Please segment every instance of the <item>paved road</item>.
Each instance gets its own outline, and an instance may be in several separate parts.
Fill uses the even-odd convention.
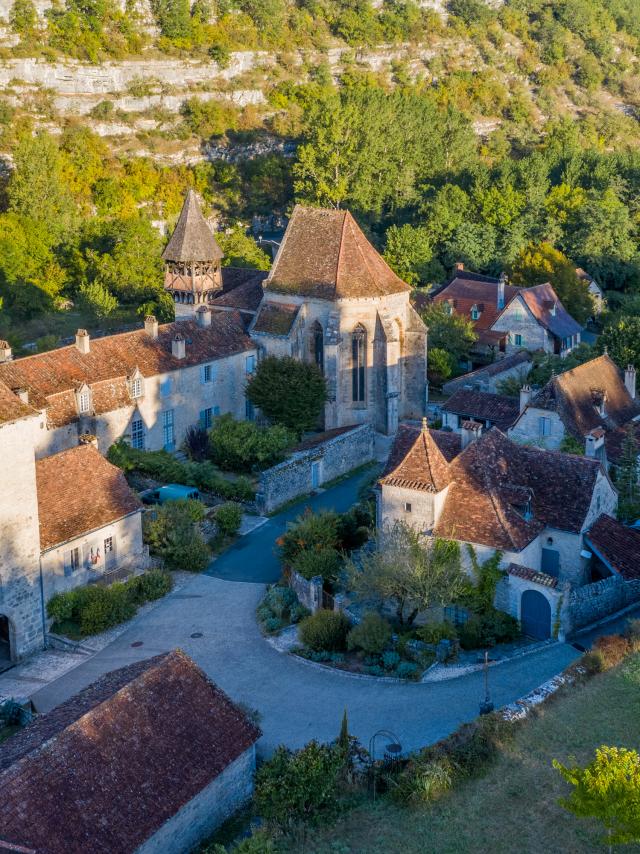
[[[275,541],[285,530],[288,522],[294,519],[308,507],[315,511],[323,509],[334,509],[340,513],[349,509],[357,499],[359,487],[369,476],[371,470],[369,469],[340,482],[329,490],[307,498],[291,506],[283,512],[272,518],[249,535],[242,537],[228,550],[215,560],[206,571],[207,575],[227,580],[260,583],[272,583],[278,580],[281,574],[281,567],[275,553]]]

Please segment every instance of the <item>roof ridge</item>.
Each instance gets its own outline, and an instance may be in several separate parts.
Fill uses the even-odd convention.
[[[338,296],[340,273],[342,257],[345,241],[345,236],[347,221],[350,212],[346,209],[343,214],[343,218],[340,235],[340,241],[336,261],[335,284],[335,295]]]
[[[355,219],[351,213],[348,210],[345,219],[345,226],[348,217],[352,235],[352,237],[356,245],[357,250],[368,273],[371,282],[376,290],[376,295],[380,295],[380,289],[377,284],[375,273],[370,266],[367,256],[362,247],[358,238],[358,230],[362,233]],[[367,241],[367,237],[363,234],[363,235]],[[372,247],[376,252],[375,247]]]

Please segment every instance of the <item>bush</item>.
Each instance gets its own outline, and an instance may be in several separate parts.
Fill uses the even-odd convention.
[[[265,631],[271,635],[290,623],[295,623],[309,615],[309,611],[299,602],[296,593],[289,587],[276,585],[269,589],[257,609],[257,615]]]
[[[337,533],[339,548],[348,553],[361,547],[368,540],[373,520],[371,512],[369,508],[366,504],[360,504],[353,507],[345,513],[340,515],[338,519]]]
[[[411,762],[397,780],[391,780],[391,793],[393,798],[403,804],[415,804],[432,802],[451,789],[455,776],[455,768],[447,758],[431,759],[419,759]]]
[[[182,569],[190,571],[202,571],[208,564],[210,557],[209,549],[196,525],[204,519],[206,510],[201,502],[192,500],[184,501],[169,501],[157,509],[154,514],[146,514],[143,520],[143,532],[145,541],[149,544],[151,550],[162,557],[168,567],[175,569]]]
[[[267,593],[263,601],[263,605],[268,608],[271,614],[281,619],[286,618],[290,613],[291,609],[299,602],[296,593],[291,588],[282,586],[273,586]]]
[[[94,586],[81,589],[80,593],[85,594],[81,597],[82,603],[80,607],[79,619],[80,630],[83,635],[92,635],[100,633],[113,626],[132,618],[135,614],[136,608],[129,598],[125,584],[116,583],[107,588],[98,586]]]
[[[378,614],[374,612],[367,612],[360,623],[352,628],[348,634],[347,643],[349,649],[360,649],[369,654],[381,654],[390,641],[392,633],[390,623]]]
[[[457,639],[458,635],[456,628],[451,622],[446,620],[442,622],[430,624],[420,627],[416,633],[419,639],[426,643],[435,644],[444,639],[453,641]]]
[[[295,440],[295,436],[282,426],[260,427],[253,421],[237,421],[229,413],[215,419],[214,425],[209,435],[209,446],[212,460],[223,469],[238,472],[249,472],[253,470],[260,470],[274,465],[283,460],[287,451]]]
[[[305,619],[300,623],[300,638],[304,645],[315,651],[343,651],[346,647],[346,641],[350,626],[348,619],[343,613],[324,610],[320,610]]]
[[[382,656],[383,667],[387,670],[392,670],[397,667],[400,663],[400,655],[398,652],[389,650],[384,652]]]
[[[229,537],[234,536],[238,531],[240,527],[242,519],[242,508],[236,503],[228,502],[216,508],[215,517],[215,521],[219,532],[222,536]]]
[[[281,559],[285,566],[293,566],[301,552],[308,550],[315,551],[325,548],[336,549],[338,545],[338,514],[333,511],[325,511],[314,514],[309,508],[305,513],[289,524],[286,531],[277,541],[279,547]]]
[[[191,460],[198,462],[202,462],[207,459],[209,451],[209,436],[207,430],[200,426],[190,426],[186,431],[183,443],[183,450]]]
[[[324,582],[331,583],[335,581],[340,571],[342,559],[339,553],[334,549],[330,547],[321,547],[316,550],[305,550],[300,552],[293,563],[293,568],[306,579],[309,580],[317,576],[321,576]]]
[[[459,630],[459,637],[462,648],[468,650],[472,649],[492,647],[499,643],[511,642],[520,636],[520,628],[518,622],[510,615],[496,609],[492,609],[480,615],[474,613]]]
[[[594,642],[593,652],[602,660],[602,670],[607,670],[617,665],[628,655],[631,650],[631,646],[627,638],[618,635],[601,636]]]
[[[624,633],[624,636],[628,641],[633,651],[640,651],[640,619],[630,619],[627,623]]]
[[[145,573],[132,579],[126,583],[131,601],[135,604],[141,604],[146,601],[155,601],[170,592],[173,587],[173,579],[169,573],[160,569],[153,569]]]
[[[76,605],[76,591],[71,591],[64,593],[57,593],[47,602],[47,615],[57,623],[65,622],[73,619],[73,616]]]
[[[417,675],[419,669],[417,664],[413,662],[403,661],[397,666],[396,675],[400,678],[406,679],[413,678]]]
[[[431,758],[445,756],[463,773],[469,775],[478,774],[499,755],[505,745],[512,740],[517,724],[506,720],[498,712],[480,717],[471,723],[462,725],[459,729],[442,741],[422,752],[425,758]]]

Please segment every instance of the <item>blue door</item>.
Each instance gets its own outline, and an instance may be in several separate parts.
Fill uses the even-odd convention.
[[[559,578],[560,560],[560,554],[556,550],[543,547],[541,557],[541,571],[555,578]]]
[[[523,634],[541,640],[545,640],[551,637],[551,610],[550,603],[544,595],[534,590],[527,590],[522,594],[521,605],[521,623]]]

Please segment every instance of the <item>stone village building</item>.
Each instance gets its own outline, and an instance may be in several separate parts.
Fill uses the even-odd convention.
[[[483,434],[480,425],[468,424],[462,434],[428,429],[425,421],[422,429],[402,424],[381,479],[378,497],[378,524],[387,527],[399,519],[427,535],[460,541],[464,564],[470,572],[470,562],[465,545],[471,545],[480,561],[500,550],[505,576],[497,591],[496,605],[521,620],[524,632],[543,639],[558,631],[561,635],[575,627],[582,591],[597,581],[613,589],[611,611],[632,596],[640,598],[640,567],[628,559],[623,548],[611,551],[608,562],[595,558],[587,543],[589,533],[605,516],[620,543],[629,531],[610,517],[615,514],[618,494],[598,460],[516,444],[495,428]],[[579,620],[588,621],[593,611],[582,607]],[[640,532],[634,540],[635,553],[640,561]]]
[[[40,716],[0,746],[0,849],[45,854],[88,854],[126,852],[141,854],[181,854],[192,850],[252,797],[256,743],[262,733],[243,713],[180,649],[113,670],[49,712]]]

